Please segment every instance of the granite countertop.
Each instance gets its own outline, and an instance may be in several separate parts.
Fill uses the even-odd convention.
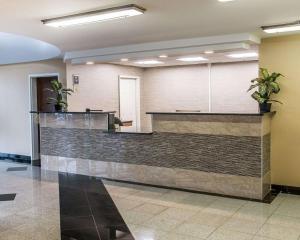
[[[276,113],[274,110],[273,112],[265,113],[215,113],[197,112],[148,112],[145,114],[151,114],[156,115],[154,114],[169,115],[207,115],[224,116],[262,116],[266,114],[272,114],[272,115]]]
[[[34,111],[30,111],[30,113],[38,114],[42,113],[57,114],[107,114],[116,113],[116,111],[99,111],[83,112],[44,112]]]
[[[105,133],[116,134],[123,134],[138,135],[151,135],[154,133],[152,132],[144,132],[140,131],[136,132],[123,131],[113,130],[107,130],[109,131],[104,131]]]

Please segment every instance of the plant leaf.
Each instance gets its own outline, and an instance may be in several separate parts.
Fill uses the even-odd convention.
[[[264,79],[268,78],[270,76],[268,70],[265,68],[260,68],[261,75],[262,75]]]
[[[262,103],[266,102],[267,100],[267,99],[262,97],[259,93],[260,92],[255,91],[257,92],[255,92],[251,95],[253,99],[255,99],[257,102]]]
[[[281,89],[280,88],[279,84],[276,82],[271,82],[269,83],[271,90],[272,88],[272,92],[276,94],[280,92]]]
[[[248,92],[249,92],[253,89],[259,86],[260,84],[258,82],[257,84],[251,85],[247,91]]]
[[[268,92],[268,86],[265,84],[260,84],[259,87],[259,92],[260,96],[264,96],[269,94],[267,94]]]

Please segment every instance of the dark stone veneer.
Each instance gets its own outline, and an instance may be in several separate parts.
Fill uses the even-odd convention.
[[[59,156],[63,157],[88,159],[102,161],[144,165],[171,168],[177,168],[243,176],[262,177],[262,154],[261,137],[230,136],[191,134],[157,133],[150,135],[120,134],[114,134],[106,133],[100,130],[70,129],[41,128],[41,154],[46,155]]]

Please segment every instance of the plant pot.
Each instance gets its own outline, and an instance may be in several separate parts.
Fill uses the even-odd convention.
[[[260,112],[262,113],[266,113],[271,111],[271,108],[272,104],[270,103],[264,102],[266,103],[259,104]]]
[[[58,112],[62,112],[62,106],[58,104],[57,104],[53,107],[55,107],[55,111]]]

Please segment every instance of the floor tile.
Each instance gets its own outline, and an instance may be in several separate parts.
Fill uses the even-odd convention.
[[[122,198],[117,198],[113,197],[113,200],[117,207],[122,210],[130,210],[135,208],[144,204],[145,202],[138,200]]]
[[[175,232],[183,235],[187,235],[189,236],[202,238],[204,239],[208,237],[212,232],[216,230],[216,227],[209,226],[197,224],[188,223],[184,223],[176,228]]]
[[[286,200],[284,200],[275,212],[275,214],[283,215],[293,217],[300,218],[300,203],[298,201],[294,201],[290,199],[290,201]]]
[[[274,239],[268,238],[266,237],[256,236],[251,240],[276,240]]]
[[[260,229],[265,222],[267,220],[257,220],[255,221],[232,217],[224,223],[220,228],[238,232],[239,232],[251,234],[256,234]]]
[[[151,228],[164,231],[171,231],[175,229],[175,228],[183,223],[183,220],[178,220],[162,218],[158,216],[156,216],[154,217],[142,224],[142,225],[147,227],[148,229],[149,227]]]
[[[256,221],[261,221],[266,220],[275,212],[278,207],[277,205],[266,204],[262,203],[252,202],[247,202],[246,204],[239,209],[238,210],[238,211],[233,215],[238,218]]]
[[[204,240],[204,238],[194,237],[180,234],[176,234],[168,233],[167,235],[160,238],[160,240]]]
[[[252,240],[254,236],[252,235],[247,234],[238,232],[231,231],[229,230],[224,230],[220,229],[216,231],[206,239],[211,240]]]
[[[167,208],[165,211],[161,212],[158,216],[162,218],[178,220],[186,220],[190,218],[196,214],[198,212],[196,211],[184,209],[176,208],[170,207],[172,208]]]
[[[203,225],[218,227],[222,225],[229,217],[223,215],[210,213],[199,211],[201,212],[199,212],[188,220],[187,222],[190,223],[197,223]]]
[[[0,163],[0,181],[7,183],[0,186],[0,194],[16,193],[14,201],[0,201],[0,240],[58,240],[60,236],[60,221],[67,223],[62,226],[63,234],[61,239],[70,239],[70,237],[89,240],[98,239],[97,229],[106,237],[109,233],[108,228],[115,229],[122,240],[134,240],[128,233],[130,229],[136,240],[202,240],[206,239],[213,240],[294,240],[299,240],[300,228],[300,197],[288,194],[279,194],[271,204],[267,204],[200,194],[163,189],[124,183],[105,182],[105,186],[99,187],[99,179],[80,176],[78,182],[75,175],[70,175],[70,179],[74,179],[75,185],[64,180],[59,192],[58,183],[58,175],[43,172],[33,173],[31,167],[24,171],[7,171],[7,168],[24,167],[17,164],[8,165]],[[80,221],[90,212],[95,217],[89,221]],[[121,212],[115,215],[111,212]],[[89,180],[93,181],[89,186]],[[83,181],[82,186],[79,181]]]
[[[147,239],[156,240],[167,239],[167,237],[168,233],[163,231],[153,229],[139,226],[140,227],[135,228],[132,232],[135,238],[135,240],[149,240]]]
[[[294,228],[300,229],[300,218],[289,217],[287,216],[275,214],[273,214],[267,221],[268,224],[278,225],[280,226]]]
[[[227,199],[223,198],[215,201],[207,207],[203,209],[203,212],[217,214],[227,216],[231,216],[236,212],[237,212],[239,208],[247,202],[233,199]]]
[[[298,239],[300,235],[300,230],[292,228],[269,224],[265,224],[257,234],[257,235],[272,238],[282,240],[298,240]]]
[[[142,212],[143,213],[147,213],[151,214],[156,215],[167,209],[167,207],[155,204],[148,203],[144,203],[146,204],[143,204],[133,209],[136,211]]]
[[[122,213],[122,217],[124,218],[125,222],[129,222],[128,223],[140,225],[144,223],[153,217],[154,215],[147,213],[145,213],[133,210],[129,210]]]

